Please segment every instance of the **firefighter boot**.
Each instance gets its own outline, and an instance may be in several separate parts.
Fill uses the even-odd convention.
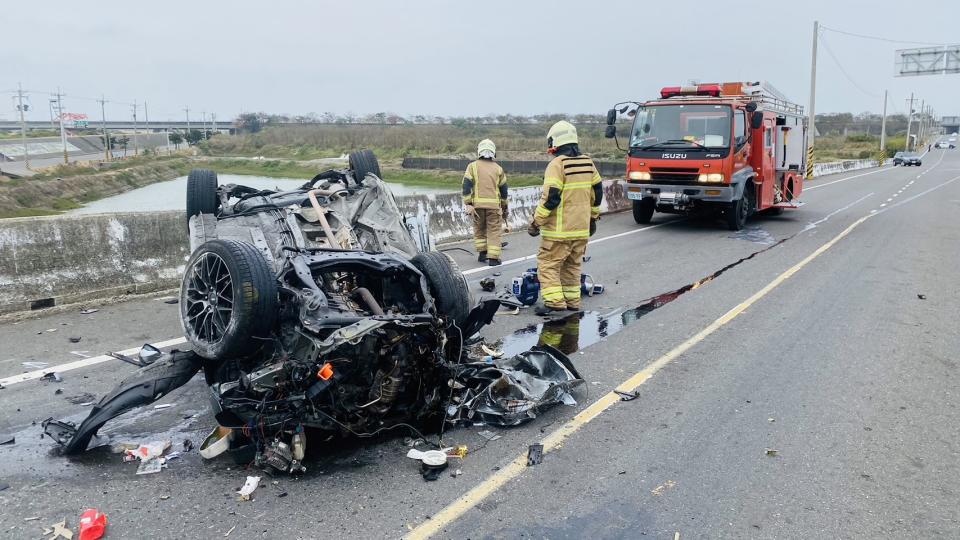
[[[487,251],[480,251],[478,254],[478,262],[487,262]]]

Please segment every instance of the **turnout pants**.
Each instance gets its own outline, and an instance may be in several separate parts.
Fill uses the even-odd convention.
[[[582,260],[586,250],[588,239],[564,240],[543,239],[537,256],[538,266],[538,277],[541,288],[541,293],[545,305],[555,308],[570,308],[579,309],[581,292],[580,285],[580,279]]]
[[[498,208],[493,209],[483,208],[476,208],[473,219],[474,221],[474,243],[475,249],[479,252],[485,251],[490,259],[501,259],[501,243],[502,229],[501,210]]]

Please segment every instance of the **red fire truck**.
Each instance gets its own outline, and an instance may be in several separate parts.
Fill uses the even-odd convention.
[[[767,83],[733,82],[662,88],[660,99],[644,102],[623,102],[608,111],[606,137],[615,139],[617,119],[633,119],[627,152],[627,194],[633,205],[633,216],[638,224],[650,223],[654,212],[721,214],[730,230],[741,230],[753,213],[778,214],[783,208],[798,208],[805,167],[806,125],[802,107],[790,102]]]

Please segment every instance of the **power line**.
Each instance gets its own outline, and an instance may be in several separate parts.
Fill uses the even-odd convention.
[[[871,97],[877,98],[881,97],[879,95],[869,92],[862,87],[847,73],[823,36],[821,34],[820,39],[829,55],[840,70],[841,72],[853,86],[863,93]]]
[[[915,41],[900,40],[868,35],[860,34],[841,30],[827,27],[821,25],[821,29],[841,34],[864,39],[868,39],[892,43],[903,44],[925,45],[936,46],[941,46],[948,45],[945,43],[939,43]]]

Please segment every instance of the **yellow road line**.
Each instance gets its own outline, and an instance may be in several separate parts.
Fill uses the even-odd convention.
[[[858,219],[831,240],[821,246],[801,261],[778,276],[768,284],[693,336],[671,350],[619,385],[615,391],[632,392],[646,382],[661,369],[728,323],[853,231],[857,227],[875,214],[870,214]],[[526,454],[522,453],[504,467],[408,533],[404,538],[408,540],[416,540],[429,538],[456,520],[511,480],[519,476],[526,468]],[[560,448],[566,439],[621,399],[614,391],[606,394],[576,415],[569,421],[546,436],[542,441],[544,454]]]

